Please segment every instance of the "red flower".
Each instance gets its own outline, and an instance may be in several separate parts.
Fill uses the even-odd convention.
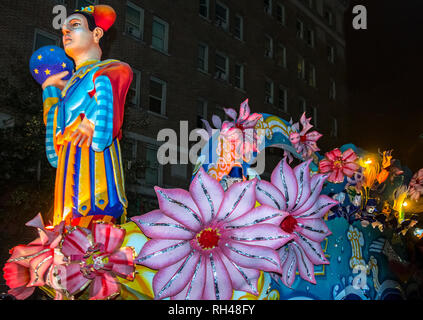
[[[66,236],[62,246],[62,252],[67,257],[70,262],[61,268],[59,276],[66,291],[72,296],[84,290],[90,285],[90,300],[112,299],[120,293],[120,285],[115,276],[119,276],[130,280],[134,280],[135,272],[134,260],[135,254],[133,248],[127,247],[121,248],[125,234],[125,230],[111,224],[96,222],[92,228],[92,232],[86,231],[78,227],[74,229]]]
[[[360,166],[355,162],[358,158],[354,151],[350,148],[343,153],[337,148],[325,154],[326,159],[320,161],[319,165],[319,169],[321,173],[330,173],[328,180],[329,182],[338,183],[342,183],[344,180],[344,176],[352,177],[354,173],[358,170]]]

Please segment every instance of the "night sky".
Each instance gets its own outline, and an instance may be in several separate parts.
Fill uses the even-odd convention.
[[[381,150],[394,149],[393,156],[401,161],[401,165],[406,165],[414,172],[423,167],[423,138],[418,138],[423,132],[423,104],[422,100],[423,90],[423,0],[353,0],[349,12],[346,16],[348,81],[351,100],[351,119],[355,125],[350,136],[350,141],[360,147],[371,152],[377,152],[378,146]],[[352,7],[358,4],[366,6],[368,13],[368,30],[353,30],[352,25]]]

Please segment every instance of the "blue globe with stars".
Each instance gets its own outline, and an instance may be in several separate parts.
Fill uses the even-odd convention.
[[[63,49],[57,46],[44,46],[35,51],[32,55],[30,59],[30,70],[31,74],[36,81],[41,85],[48,78],[53,75],[64,71],[68,71],[70,73],[62,80],[69,80],[72,75],[74,67],[73,61],[68,57]]]

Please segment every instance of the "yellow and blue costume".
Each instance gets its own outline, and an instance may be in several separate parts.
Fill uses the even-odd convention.
[[[125,194],[123,169],[120,149],[121,129],[123,121],[125,99],[133,76],[132,70],[127,64],[114,60],[103,61],[93,60],[87,62],[79,67],[68,82],[62,92],[55,87],[49,86],[43,91],[44,117],[46,128],[46,149],[47,157],[52,166],[57,168],[55,188],[54,213],[53,222],[54,226],[65,220],[68,225],[79,226],[88,228],[93,221],[100,220],[108,222],[118,222],[118,219],[124,220],[128,203]],[[89,148],[85,144],[81,147],[72,143],[72,134],[78,127],[85,117],[95,126],[92,144]]]

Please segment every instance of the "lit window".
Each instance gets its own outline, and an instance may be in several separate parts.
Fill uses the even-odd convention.
[[[235,64],[235,87],[239,88],[240,89],[244,89],[244,66],[241,64]]]
[[[315,66],[310,64],[308,67],[307,72],[307,79],[308,85],[310,85],[312,87],[316,87],[316,71]]]
[[[237,14],[235,17],[235,21],[234,34],[235,37],[240,40],[243,40],[243,17]]]
[[[168,50],[168,37],[169,27],[168,23],[156,17],[155,16],[153,21],[152,36],[152,47],[163,52],[167,52]]]
[[[208,72],[208,47],[206,44],[200,43],[199,42],[198,49],[198,68],[203,71]]]
[[[265,35],[265,57],[272,58],[273,56],[273,39],[269,36]]]
[[[199,12],[200,16],[207,18],[209,18],[209,0],[200,0],[199,3]]]
[[[298,59],[297,69],[297,73],[298,79],[300,79],[304,80],[305,78],[305,62],[304,58],[300,57]]]
[[[165,115],[166,113],[166,96],[167,86],[166,82],[163,81],[159,79],[152,77],[150,80],[150,87],[149,106],[149,110],[153,112],[158,114]]]
[[[140,98],[141,80],[141,72],[135,69],[133,69],[133,71],[134,77],[129,89],[127,97],[127,101],[133,106],[139,106],[140,102]]]
[[[287,97],[287,89],[280,87],[279,90],[279,94],[278,107],[284,112],[288,112]]]
[[[141,8],[130,2],[127,2],[126,10],[125,31],[127,34],[140,39],[143,39],[144,17],[144,10]]]
[[[215,12],[216,18],[216,24],[226,30],[228,29],[229,25],[229,8],[224,5],[218,2],[216,2]]]
[[[59,46],[60,46],[60,37],[56,35],[37,29],[36,28],[34,36],[34,40],[33,51],[34,51],[44,46],[52,45]]]
[[[273,104],[274,100],[274,84],[272,80],[266,79],[265,84],[265,101],[266,103]]]
[[[220,80],[228,80],[229,68],[229,60],[227,56],[221,53],[217,52],[216,55],[215,59],[216,67],[216,73],[215,77]]]

